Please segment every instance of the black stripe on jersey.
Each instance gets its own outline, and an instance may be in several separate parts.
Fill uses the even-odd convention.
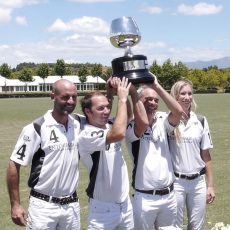
[[[39,179],[39,176],[41,172],[42,166],[44,161],[45,153],[41,148],[41,144],[40,147],[34,155],[32,160],[32,164],[30,174],[28,181],[28,186],[32,188],[36,185]],[[34,121],[33,124],[35,130],[40,137],[41,135],[41,127],[45,120],[43,116]]]
[[[200,115],[197,114],[197,118],[200,122],[201,123],[203,128],[204,128],[204,116]]]
[[[84,126],[86,123],[86,117],[80,115],[73,113],[75,114],[71,114],[72,117],[80,123],[80,130],[83,130]]]
[[[92,157],[93,164],[92,168],[90,172],[90,179],[89,184],[86,190],[86,192],[88,196],[88,197],[93,198],[93,196],[96,180],[97,175],[98,171],[100,156],[100,151],[95,151],[95,152],[91,154],[91,159]]]
[[[132,174],[132,186],[135,190],[135,183],[136,171],[138,162],[139,154],[140,144],[140,140],[137,140],[131,143],[132,147],[132,151],[131,149],[132,152],[134,164],[134,166]]]
[[[33,160],[32,158],[32,163],[30,175],[28,182],[28,186],[32,188],[36,185],[39,179],[39,175],[40,175],[44,160],[45,154],[45,153],[40,147],[37,152],[34,155]]]
[[[44,122],[45,121],[44,117],[41,117],[37,119],[33,122],[34,128],[38,134],[40,137],[41,135],[41,126]]]

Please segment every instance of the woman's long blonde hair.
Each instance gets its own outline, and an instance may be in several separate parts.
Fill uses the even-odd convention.
[[[183,80],[180,80],[175,83],[174,84],[171,89],[171,93],[170,91],[171,96],[177,100],[178,100],[178,98],[180,94],[181,90],[184,86],[189,85],[191,88],[193,92],[193,86],[192,82],[186,79],[181,79]],[[181,134],[178,127],[176,127],[174,131],[174,132],[176,139],[177,144],[179,144],[181,141]],[[191,106],[190,108],[190,112],[191,110],[195,111],[197,107],[197,105],[194,99],[193,97]]]

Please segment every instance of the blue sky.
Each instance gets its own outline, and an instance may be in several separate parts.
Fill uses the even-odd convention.
[[[230,0],[208,0],[204,1],[194,0],[0,0],[0,64],[7,63],[13,68],[18,64],[24,62],[44,63],[54,62],[58,59],[63,59],[68,63],[100,63],[104,65],[110,66],[113,58],[119,57],[124,55],[124,50],[112,46],[109,40],[109,33],[111,21],[116,18],[127,16],[131,17],[136,21],[141,33],[141,40],[137,45],[132,48],[133,53],[147,55],[149,65],[155,60],[160,64],[169,58],[174,62],[182,61],[187,62],[200,60],[205,61],[230,56],[230,32],[229,28],[230,16]]]

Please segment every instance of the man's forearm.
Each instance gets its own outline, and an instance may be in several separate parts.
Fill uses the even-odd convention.
[[[20,165],[17,164],[12,161],[10,161],[7,170],[7,183],[9,196],[10,198],[11,206],[13,206],[16,204],[20,204],[19,186],[20,176]]]
[[[131,93],[131,95],[133,106],[134,115],[135,127],[135,133],[139,138],[142,135],[147,128],[149,124],[148,119],[145,108],[143,104],[139,99],[136,91],[135,91]]]

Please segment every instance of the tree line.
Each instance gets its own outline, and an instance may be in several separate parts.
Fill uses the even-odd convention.
[[[24,82],[29,82],[33,81],[33,76],[36,75],[40,76],[45,82],[45,78],[51,75],[57,75],[62,77],[65,75],[79,75],[79,80],[83,83],[87,81],[87,76],[91,75],[94,77],[100,77],[106,80],[112,75],[112,71],[111,67],[104,66],[100,64],[96,63],[92,64],[88,63],[82,64],[67,64],[63,59],[59,59],[54,63],[43,63],[39,64],[31,63],[22,63],[16,66],[18,67],[12,69],[7,63],[3,63],[0,67],[0,75],[6,78],[11,79],[18,79]],[[178,63],[173,63],[169,58],[161,66],[155,60],[149,67],[149,71],[157,76],[158,80],[166,89],[170,89],[173,84],[178,80],[182,78],[190,80],[193,84],[195,89],[199,90],[214,89],[230,89],[230,69],[220,69],[216,66],[211,66],[207,68],[201,69],[190,69],[186,67],[186,65],[179,61]]]

